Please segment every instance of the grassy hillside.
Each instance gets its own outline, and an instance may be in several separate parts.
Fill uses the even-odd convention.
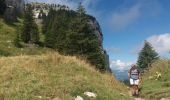
[[[169,98],[170,100],[170,61],[168,60],[161,60],[159,61],[158,61],[152,65],[152,68],[148,71],[150,72],[145,73],[144,77],[143,75],[142,86],[142,95],[146,97],[149,100],[160,100],[162,98]],[[160,78],[159,76],[160,74]]]
[[[128,100],[132,99],[128,97],[127,90],[125,86],[117,81],[112,75],[108,74],[102,74],[94,69],[84,62],[79,60],[74,57],[61,56],[61,55],[54,53],[50,53],[52,54],[37,56],[28,56],[6,57],[1,57],[0,60],[0,99],[4,98],[6,100],[50,100],[57,97],[61,99],[62,100],[72,100],[78,95],[82,96],[86,100]],[[97,94],[97,98],[95,99],[89,99],[85,96],[82,94],[87,91],[91,91]]]
[[[4,22],[2,18],[0,18],[0,56],[9,56],[22,55],[20,54],[25,55],[27,55],[42,54],[46,52],[48,50],[49,52],[49,49],[45,48],[32,45],[25,45],[25,47],[23,48],[17,48],[15,47],[13,42],[16,36],[16,33],[18,29],[18,25],[21,23],[14,23],[13,25],[9,25]]]
[[[59,98],[62,100],[73,100],[77,95],[82,96],[86,100],[131,100],[127,93],[128,93],[127,87],[117,81],[111,74],[105,73],[102,74],[94,69],[89,65],[82,61],[81,61],[74,57],[62,56],[58,54],[47,48],[40,47],[33,45],[24,44],[24,48],[16,48],[13,42],[16,36],[17,31],[20,23],[14,23],[13,25],[9,25],[4,22],[2,18],[0,18],[0,100],[51,100],[55,98]],[[83,93],[87,91],[97,93],[97,99],[90,99],[86,97]],[[43,40],[43,38],[40,39]]]

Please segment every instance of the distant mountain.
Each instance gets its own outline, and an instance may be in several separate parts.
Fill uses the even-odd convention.
[[[112,70],[113,73],[117,79],[121,81],[128,80],[128,70]]]

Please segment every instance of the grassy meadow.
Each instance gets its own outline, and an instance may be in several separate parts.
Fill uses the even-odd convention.
[[[23,20],[19,20],[19,22],[17,22],[11,25],[12,24],[6,24],[2,18],[0,18],[0,56],[9,56],[24,55],[30,55],[43,54],[47,52],[48,51],[53,51],[47,48],[41,47],[35,45],[23,44],[24,47],[23,48],[19,48],[15,47],[14,42],[14,40],[16,37],[17,32],[20,32],[18,31],[20,26],[20,21],[21,21]],[[41,37],[43,37],[42,35]]]
[[[111,74],[104,73],[102,74],[83,61],[78,60],[76,57],[62,56],[56,53],[50,53],[46,55],[32,56],[27,56],[5,57],[1,57],[0,60],[0,98],[7,100],[51,100],[57,97],[63,100],[73,100],[77,95],[82,96],[86,100],[131,100],[127,93],[128,93],[127,87],[122,84],[118,82]],[[97,94],[97,99],[90,99],[83,95],[83,93],[88,91],[93,92]]]
[[[160,60],[154,63],[148,72],[145,73],[143,77],[142,84],[141,83],[142,87],[142,95],[144,98],[145,96],[147,100],[159,100],[163,98],[167,98],[170,99],[170,60],[166,60],[166,59],[164,60]]]
[[[35,45],[23,44],[24,48],[19,48],[15,47],[13,42],[15,38],[18,31],[18,27],[20,27],[20,22],[15,23],[11,25],[5,23],[1,17],[0,19],[0,100],[52,100],[56,98],[60,100],[73,100],[77,96],[82,96],[86,100],[129,100],[133,99],[129,97],[127,88],[124,84],[117,81],[112,74],[104,73],[99,72],[90,65],[83,61],[79,60],[75,57],[64,56],[60,55],[52,50],[47,48],[41,47]],[[87,91],[97,93],[97,98],[91,98],[86,97],[83,93]],[[41,40],[44,40],[41,34]],[[21,21],[23,20],[18,20]]]

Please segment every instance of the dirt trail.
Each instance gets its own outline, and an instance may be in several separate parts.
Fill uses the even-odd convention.
[[[134,97],[134,100],[145,100],[145,99],[138,97],[139,98]]]
[[[139,97],[135,97],[131,95],[131,91],[129,89],[129,95],[133,97],[134,99],[135,100],[146,100],[143,98]]]

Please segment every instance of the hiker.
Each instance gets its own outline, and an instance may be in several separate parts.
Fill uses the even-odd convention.
[[[129,78],[130,82],[130,86],[131,90],[133,96],[138,95],[139,95],[139,84],[140,78],[140,74],[139,70],[138,70],[136,65],[132,65],[128,73]]]

